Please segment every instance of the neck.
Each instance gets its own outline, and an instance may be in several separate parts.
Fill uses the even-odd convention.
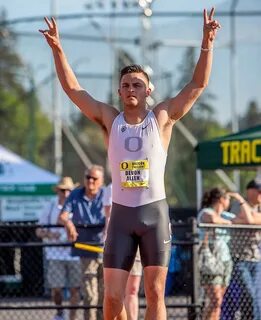
[[[145,108],[134,108],[132,109],[128,108],[124,108],[124,118],[127,123],[132,124],[138,124],[142,122],[148,114],[149,110]]]
[[[94,191],[85,189],[85,195],[89,198],[91,199],[95,197],[97,193],[97,192],[93,190]]]

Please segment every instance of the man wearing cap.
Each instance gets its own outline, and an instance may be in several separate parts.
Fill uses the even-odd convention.
[[[247,200],[249,204],[253,209],[253,212],[256,212],[261,213],[261,182],[256,179],[257,180],[252,180],[247,184],[246,189],[247,196]],[[257,224],[261,224],[261,216],[260,214],[260,218],[259,222],[257,219]],[[258,219],[259,216],[255,217]]]
[[[72,192],[66,201],[60,214],[59,221],[65,226],[69,241],[85,243],[101,243],[103,240],[103,233],[105,222],[105,217],[103,209],[103,200],[104,190],[103,186],[104,178],[104,170],[102,166],[94,165],[85,171],[84,176],[84,187],[78,188]],[[85,306],[93,306],[102,305],[103,295],[103,283],[102,260],[101,254],[73,248],[72,255],[80,257],[82,272],[82,280],[84,303]],[[95,308],[85,309],[84,316],[84,320],[98,320],[102,319],[102,311]],[[87,225],[87,228],[77,228],[77,225]]]
[[[71,254],[71,248],[59,246],[57,247],[45,247],[45,254],[47,262],[47,277],[48,287],[51,288],[52,298],[56,306],[62,306],[63,295],[62,290],[65,287],[70,288],[70,305],[77,305],[79,300],[79,291],[81,280],[81,276],[80,261],[78,257],[73,257]],[[58,217],[67,197],[69,196],[71,192],[76,186],[71,177],[63,177],[55,188],[57,195],[56,199],[49,204],[40,217],[39,224],[46,225],[53,225],[57,224]],[[37,236],[47,242],[65,242],[67,239],[64,228],[56,228],[38,228],[36,231]],[[58,309],[56,314],[53,320],[64,320],[64,313],[62,309]],[[70,320],[76,320],[76,310],[72,309],[70,312]]]
[[[236,228],[231,230],[231,241],[230,245],[232,258],[234,263],[231,280],[229,286],[226,291],[223,301],[221,319],[224,320],[232,320],[237,318],[244,319],[260,320],[261,318],[259,307],[261,296],[260,283],[261,267],[260,263],[261,259],[260,247],[261,241],[261,230],[256,228],[247,227],[245,228]],[[256,180],[251,180],[246,186],[246,201],[241,201],[240,206],[246,206],[251,207],[251,210],[247,211],[242,210],[232,222],[236,224],[252,224],[261,225],[261,184]],[[247,214],[243,212],[249,212]]]

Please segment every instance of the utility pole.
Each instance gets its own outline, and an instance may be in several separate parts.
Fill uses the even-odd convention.
[[[152,10],[152,6],[153,0],[139,0],[138,3],[141,9],[142,9],[141,22],[141,39],[140,43],[141,47],[141,56],[142,62],[144,69],[147,73],[149,76],[151,80],[153,76],[153,70],[151,66],[150,48],[151,42],[151,17],[153,12]],[[147,100],[148,105],[151,107],[155,105],[155,101],[152,96],[149,96]],[[150,86],[153,92],[154,86],[151,81]]]
[[[238,114],[237,109],[237,82],[236,71],[237,67],[236,52],[236,26],[235,15],[236,7],[238,3],[238,0],[233,0],[231,5],[230,28],[230,74],[231,108],[231,115],[232,131],[233,133],[238,132],[239,128]],[[238,170],[234,170],[233,174],[235,185],[236,183],[237,189],[238,190],[240,190],[240,171]]]
[[[151,23],[150,18],[152,15],[152,11],[151,7],[152,3],[153,0],[139,0],[139,5],[142,10],[141,21],[141,43],[140,41],[141,46],[141,50],[142,62],[144,67],[148,65],[149,67],[150,63],[150,60],[148,55],[149,51],[148,52],[149,46],[151,27]]]
[[[29,119],[28,138],[28,144],[29,160],[34,163],[35,161],[35,151],[36,143],[35,138],[36,140],[35,133],[35,101],[35,85],[32,72],[29,65],[28,69],[29,81],[30,88],[29,89],[30,91],[28,104],[29,108]]]

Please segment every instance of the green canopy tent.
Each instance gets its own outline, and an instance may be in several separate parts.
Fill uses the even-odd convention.
[[[34,221],[38,220],[39,216],[46,206],[55,195],[53,188],[59,180],[58,176],[22,158],[18,155],[0,145],[0,221],[8,222],[13,221]]]
[[[198,205],[202,195],[202,174],[201,170],[233,169],[252,167],[261,167],[261,125],[259,125],[254,127],[229,135],[198,143],[195,149],[197,153],[197,201]]]

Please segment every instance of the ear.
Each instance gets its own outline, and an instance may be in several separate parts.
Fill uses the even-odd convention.
[[[119,88],[118,90],[118,94],[120,98],[121,97],[121,93]]]
[[[150,97],[151,91],[151,89],[149,88],[147,88],[146,93],[147,98],[149,95]]]

